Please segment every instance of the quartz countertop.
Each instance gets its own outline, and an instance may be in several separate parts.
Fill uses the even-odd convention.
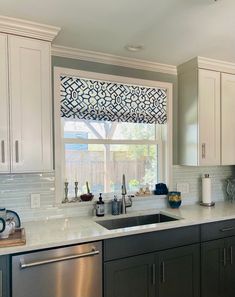
[[[22,246],[0,248],[0,255],[16,253],[48,248],[88,242],[111,238],[143,233],[175,228],[205,223],[231,219],[235,219],[235,204],[228,202],[217,202],[214,207],[209,208],[198,205],[192,205],[182,206],[178,209],[174,209],[166,208],[161,210],[157,209],[149,211],[130,212],[125,215],[114,216],[108,215],[102,218],[92,217],[76,217],[60,219],[48,219],[41,221],[34,221],[22,223],[26,233],[26,244]],[[175,221],[125,228],[113,230],[108,230],[95,222],[112,218],[118,219],[117,218],[150,214],[159,213],[159,212],[180,219]]]

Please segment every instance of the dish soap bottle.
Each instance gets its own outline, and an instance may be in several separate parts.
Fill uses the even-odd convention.
[[[100,217],[104,216],[104,210],[105,212],[104,205],[104,201],[102,199],[102,193],[100,193],[99,200],[98,202],[97,200],[96,207],[96,216]]]

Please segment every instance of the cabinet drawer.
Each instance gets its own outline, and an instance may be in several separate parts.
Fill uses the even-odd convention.
[[[187,245],[199,242],[200,238],[200,230],[199,226],[192,226],[186,227],[173,229],[154,232],[135,235],[128,236],[117,238],[109,239],[104,241],[104,260],[107,261],[115,259],[138,255],[140,254],[152,252],[171,248],[181,246]]]
[[[235,236],[235,220],[224,220],[226,221],[222,221],[205,224],[201,225],[201,241],[205,241],[217,239],[226,237],[231,236]]]

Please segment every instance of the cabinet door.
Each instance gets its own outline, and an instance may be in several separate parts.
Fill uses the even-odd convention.
[[[0,91],[0,172],[10,172],[10,156],[9,151],[10,153],[9,144],[9,111],[8,88],[8,70],[7,47],[7,35],[3,34],[0,34]]]
[[[198,71],[198,86],[199,106],[198,104],[199,112],[199,165],[220,165],[220,73],[218,72],[200,69]]]
[[[149,255],[144,255],[122,259],[109,262],[106,262],[104,266],[105,273],[104,278],[104,297],[155,297],[155,292],[156,274],[154,261],[155,259],[154,255],[148,254]]]
[[[216,240],[208,242],[202,243],[201,248],[201,297],[225,297],[224,292],[224,273],[226,265],[226,250],[224,246],[224,239],[219,239],[221,240]]]
[[[9,264],[9,256],[1,256],[0,259],[0,297],[10,297],[10,281]]]
[[[52,150],[51,139],[51,97],[50,82],[51,78],[50,55],[50,44],[47,42],[22,37],[12,36],[8,36],[9,56],[9,80],[11,121],[12,161],[12,172],[38,172],[52,170],[51,148]]]
[[[235,108],[235,75],[222,73],[221,76],[221,161],[222,165],[235,165],[235,132],[234,134],[235,126],[235,118],[234,114]]]
[[[199,297],[200,291],[200,267],[200,248],[198,244],[196,245],[182,247],[164,251],[159,253],[160,272],[159,293],[159,297],[180,297],[184,296],[191,297]]]
[[[225,271],[225,284],[224,288],[225,288],[224,296],[229,297],[234,297],[235,295],[235,237],[233,237],[225,239],[225,243],[227,254],[227,258],[226,256],[227,263]]]

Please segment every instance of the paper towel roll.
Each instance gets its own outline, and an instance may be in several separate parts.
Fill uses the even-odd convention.
[[[205,177],[202,178],[202,202],[206,204],[210,204],[212,202],[211,195],[211,177],[210,179],[209,174],[205,174]]]

